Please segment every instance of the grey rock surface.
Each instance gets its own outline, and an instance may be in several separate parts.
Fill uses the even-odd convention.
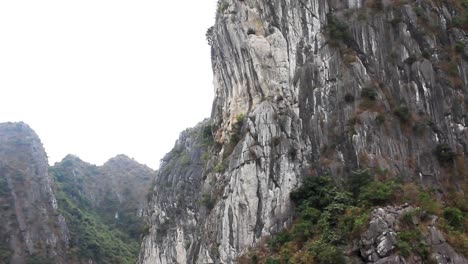
[[[304,175],[330,175],[344,181],[352,170],[360,168],[379,168],[387,171],[387,177],[403,176],[405,180],[444,191],[449,180],[461,181],[467,177],[466,170],[460,169],[453,179],[434,153],[438,145],[448,146],[457,156],[457,165],[467,163],[467,118],[468,66],[466,57],[453,54],[450,47],[459,42],[468,43],[466,31],[449,26],[457,12],[454,7],[437,1],[415,1],[410,4],[394,4],[390,1],[383,1],[382,11],[368,6],[365,1],[303,0],[221,0],[212,36],[212,63],[214,76],[215,96],[210,124],[216,142],[214,147],[201,147],[196,136],[185,131],[175,146],[186,154],[191,166],[183,167],[185,158],[170,156],[161,167],[147,214],[150,220],[151,232],[144,239],[139,263],[235,263],[237,257],[259,244],[265,238],[288,226],[292,219],[292,208],[289,198],[290,191],[299,186]],[[365,255],[369,261],[400,263],[401,259],[391,255],[395,244],[393,233],[380,234],[381,230],[392,229],[397,222],[395,214],[386,214],[373,222]],[[329,28],[336,26],[337,20],[347,29],[337,35]],[[430,18],[438,26],[433,30],[425,26],[424,17]],[[198,201],[209,201],[209,209]],[[372,240],[377,232],[381,236]]]

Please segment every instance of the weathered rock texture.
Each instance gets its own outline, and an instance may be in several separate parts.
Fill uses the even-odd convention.
[[[158,176],[148,212],[151,226],[150,234],[145,237],[139,263],[234,263],[236,258],[267,236],[287,226],[292,218],[289,192],[300,183],[303,173],[317,175],[327,173],[338,179],[346,179],[353,169],[371,167],[385,169],[390,177],[401,176],[406,180],[445,191],[451,188],[466,188],[467,114],[468,93],[467,33],[454,25],[455,18],[461,12],[460,5],[452,1],[404,1],[264,0],[220,0],[216,23],[209,35],[212,42],[212,59],[215,93],[211,122],[216,146],[200,147],[199,127],[182,134],[175,148],[186,156],[169,155]]]
[[[19,264],[40,259],[55,263],[68,263],[66,257],[68,246],[68,230],[64,219],[57,211],[57,202],[52,190],[51,181],[49,177],[47,156],[40,140],[33,130],[23,123],[1,123],[0,128],[0,221],[0,263],[6,263]]]
[[[393,263],[397,264],[404,263],[424,263],[423,259],[419,256],[411,256],[405,260],[399,253],[397,249],[399,239],[398,234],[405,231],[413,232],[413,234],[420,235],[424,243],[418,241],[411,247],[419,247],[422,249],[428,249],[434,259],[441,264],[451,263],[456,264],[463,264],[468,262],[464,257],[456,253],[454,249],[447,243],[443,235],[437,228],[435,224],[438,219],[434,216],[429,216],[418,208],[414,208],[408,205],[405,205],[397,207],[391,206],[375,209],[372,213],[372,217],[368,228],[361,236],[359,242],[359,246],[362,258],[369,263]],[[421,233],[420,229],[425,231]],[[427,220],[423,218],[431,218]]]
[[[212,189],[204,177],[206,173],[203,168],[202,156],[207,150],[207,146],[212,143],[211,136],[211,128],[208,121],[204,121],[192,129],[182,133],[173,150],[164,157],[154,185],[154,191],[149,202],[150,212],[149,219],[151,227],[150,234],[146,236],[142,245],[143,249],[140,254],[141,259],[148,263],[193,263],[198,257],[198,253],[202,245],[200,239],[199,217],[207,215],[207,208],[202,207],[202,201],[207,205],[213,201],[210,192],[203,193],[203,190]],[[208,130],[208,135],[203,133]]]

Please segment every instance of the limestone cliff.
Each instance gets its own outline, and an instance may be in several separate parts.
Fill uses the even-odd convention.
[[[27,263],[67,263],[67,253],[69,237],[67,225],[63,216],[58,212],[57,202],[52,189],[51,177],[49,177],[47,156],[40,140],[33,130],[23,123],[1,123],[0,128],[0,217],[1,221],[0,230],[0,262],[16,264]]]
[[[467,2],[452,0],[443,1],[279,0],[223,0],[218,3],[216,24],[206,33],[212,48],[215,95],[211,119],[182,134],[174,149],[165,159],[158,175],[148,213],[151,234],[145,237],[139,263],[232,263],[250,247],[255,247],[266,237],[288,226],[293,216],[289,193],[301,183],[302,175],[330,175],[339,181],[346,181],[353,170],[369,168],[383,170],[387,178],[398,177],[405,181],[436,189],[440,195],[452,191],[467,191],[467,143],[468,69]],[[208,145],[199,144],[206,127],[211,126],[215,143]]]

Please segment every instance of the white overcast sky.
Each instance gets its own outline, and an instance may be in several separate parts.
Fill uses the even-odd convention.
[[[206,29],[214,23],[216,0],[195,1],[191,0],[166,1],[152,0],[2,0],[0,6],[0,122],[24,121],[34,129],[44,144],[51,164],[61,160],[66,154],[74,154],[86,161],[99,165],[117,154],[125,154],[154,168],[158,167],[159,161],[172,147],[180,132],[210,115],[213,93],[210,49],[205,40]]]

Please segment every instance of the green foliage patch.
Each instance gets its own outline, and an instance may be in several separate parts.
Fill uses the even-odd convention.
[[[461,28],[465,30],[468,30],[468,1],[466,0],[457,0],[459,5],[460,5],[460,9],[458,15],[454,17],[452,21],[453,25],[453,26]]]
[[[5,177],[4,176],[0,176],[0,196],[3,196],[8,194],[9,192],[8,184]]]
[[[6,242],[2,241],[0,244],[0,263],[9,263],[11,255],[13,254],[12,250],[11,250]]]
[[[381,182],[374,181],[362,187],[361,187],[360,191],[359,200],[367,202],[373,205],[381,205],[390,200],[393,196],[397,187],[395,183],[391,181]]]
[[[32,255],[34,256],[30,256],[26,261],[26,264],[52,264],[57,263],[52,259],[47,257],[36,255]]]
[[[310,249],[314,254],[315,255],[318,262],[318,263],[323,264],[344,264],[346,263],[343,252],[340,250],[335,246],[325,242],[322,240],[318,240],[311,245]]]
[[[439,144],[436,148],[434,152],[437,157],[438,161],[442,164],[445,164],[452,163],[456,155],[456,154],[451,147],[447,144]]]
[[[457,208],[456,208],[449,207],[444,209],[443,214],[444,218],[445,218],[450,226],[454,228],[459,230],[463,229],[464,217],[464,215],[462,211]]]
[[[427,261],[429,258],[429,247],[424,241],[423,235],[420,230],[416,228],[412,228],[411,230],[404,230],[398,233],[397,238],[397,247],[400,252],[401,256],[407,257],[414,253],[420,256]]]
[[[343,22],[336,18],[333,14],[329,13],[327,16],[327,25],[326,29],[331,40],[333,44],[337,44],[339,42],[348,43],[351,39],[352,41],[352,36],[347,25]]]
[[[216,199],[209,193],[204,193],[202,196],[201,201],[200,201],[202,205],[203,205],[209,210],[213,209],[216,203]]]
[[[411,117],[411,115],[408,107],[404,105],[401,105],[393,110],[393,114],[399,119],[401,123],[406,123],[410,121]]]
[[[72,256],[85,261],[91,259],[99,263],[111,263],[126,264],[135,263],[139,252],[141,231],[143,233],[142,224],[133,218],[137,217],[135,212],[124,212],[119,215],[120,224],[110,225],[95,209],[91,208],[85,198],[75,191],[73,191],[73,183],[67,177],[59,177],[57,172],[52,172],[55,178],[56,188],[56,195],[58,202],[60,212],[66,219],[70,233],[70,245],[71,249],[70,253]]]
[[[296,206],[296,215],[294,223],[290,229],[284,230],[271,238],[266,242],[273,254],[264,258],[264,263],[346,263],[344,255],[339,247],[348,239],[352,239],[367,227],[369,220],[369,213],[373,205],[383,204],[395,199],[396,192],[401,189],[400,185],[392,181],[380,182],[375,180],[372,171],[368,169],[354,171],[350,176],[345,188],[341,188],[330,176],[306,177],[303,182],[302,186],[291,192],[289,197]],[[404,244],[400,247],[404,250]],[[414,250],[410,247],[409,251]]]

